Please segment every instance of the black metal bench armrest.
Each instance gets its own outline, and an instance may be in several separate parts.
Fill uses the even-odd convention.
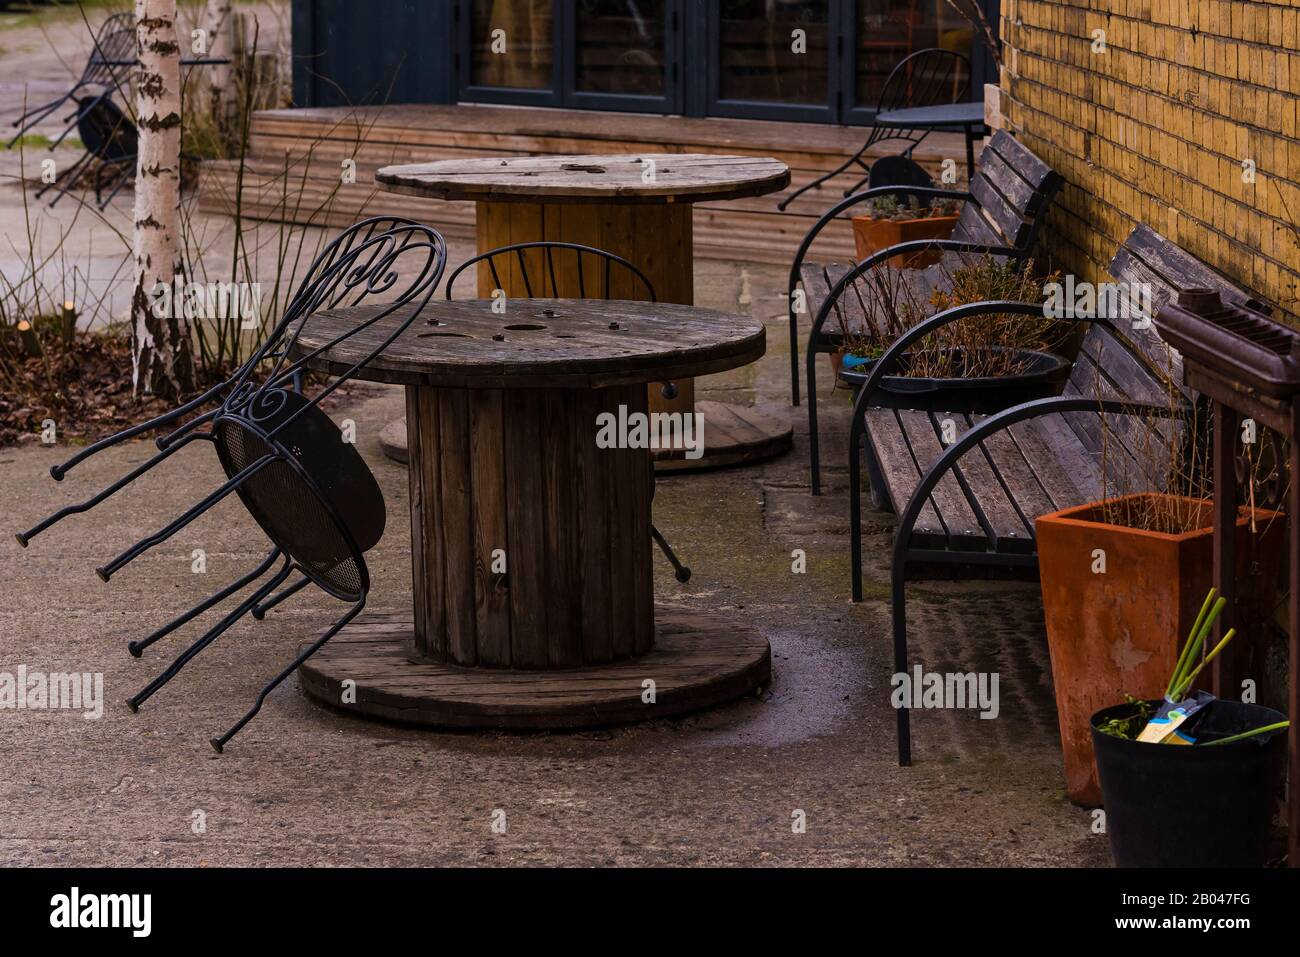
[[[949,239],[925,239],[899,243],[878,251],[860,262],[836,282],[817,311],[809,337],[810,350],[815,343],[831,310],[849,286],[869,270],[895,256],[929,251],[958,252],[1015,257],[1023,256],[1024,251],[1013,247],[982,244]]]
[[[1149,415],[1165,418],[1181,418],[1190,414],[1191,409],[1183,404],[1175,408],[1159,404],[1080,396],[1057,396],[1022,403],[990,416],[966,431],[938,457],[920,481],[898,522],[895,543],[895,561],[905,547],[911,529],[930,494],[946,472],[950,470],[966,452],[989,436],[1020,422],[1051,414],[1073,412],[1092,412],[1122,415]]]
[[[788,290],[791,296],[789,308],[793,312],[793,294],[800,277],[799,273],[808,251],[815,239],[826,225],[838,217],[841,212],[855,205],[880,196],[902,193],[933,198],[948,198],[972,202],[978,205],[978,201],[968,192],[930,187],[908,186],[885,186],[874,188],[849,196],[833,206],[807,232],[798,249],[790,270]]]

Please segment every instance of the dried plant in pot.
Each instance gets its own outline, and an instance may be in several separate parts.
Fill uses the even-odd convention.
[[[1067,795],[1076,805],[1100,805],[1102,796],[1094,754],[1092,715],[1129,695],[1137,699],[1160,698],[1179,659],[1179,636],[1188,634],[1212,582],[1213,557],[1212,498],[1204,466],[1207,435],[1195,412],[1180,425],[1168,417],[1090,416],[1090,421],[1100,420],[1102,495],[1098,500],[1042,516],[1035,523],[1042,595],[1063,753]],[[1253,609],[1271,608],[1272,590],[1280,575],[1286,516],[1274,511],[1248,506],[1241,509],[1235,526],[1240,622],[1250,620],[1252,633],[1265,624]]]
[[[851,217],[857,258],[861,261],[890,246],[917,240],[949,238],[958,220],[961,203],[950,199],[939,199],[922,203],[914,196],[883,196],[864,203],[867,212]],[[917,269],[937,263],[943,254],[938,250],[891,256],[886,262],[889,267],[896,269]]]
[[[872,405],[955,412],[994,412],[1021,402],[1056,394],[1069,374],[1070,363],[1056,354],[1068,337],[1069,329],[1045,312],[1029,315],[995,313],[976,315],[942,327],[918,340],[883,379]],[[871,270],[857,292],[883,322],[885,333],[877,344],[882,352],[894,339],[927,318],[955,306],[987,301],[1044,302],[1044,285],[1055,278],[1038,276],[1032,260],[1017,264],[989,257],[955,257],[952,266],[942,265],[922,283],[912,278],[921,274],[887,268]],[[866,380],[870,370],[839,368],[840,377],[854,386]]]

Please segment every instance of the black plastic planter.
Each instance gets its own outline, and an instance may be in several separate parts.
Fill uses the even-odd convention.
[[[1022,371],[1013,375],[997,376],[935,378],[903,375],[884,375],[869,404],[876,407],[955,412],[992,413],[1023,402],[1056,395],[1070,373],[1070,361],[1054,354],[1031,350],[1014,350],[1021,359]],[[840,370],[840,378],[857,389],[865,382],[871,371],[871,364],[856,370]],[[906,366],[909,354],[905,353],[899,361]]]
[[[1285,730],[1222,746],[1149,744],[1122,739],[1100,732],[1097,727],[1109,719],[1133,714],[1133,706],[1125,704],[1098,711],[1091,719],[1093,741],[1113,858],[1116,867],[1261,867],[1267,862],[1286,746]],[[1203,720],[1193,728],[1198,741],[1208,741],[1285,720],[1285,715],[1260,705],[1220,700],[1209,707]]]

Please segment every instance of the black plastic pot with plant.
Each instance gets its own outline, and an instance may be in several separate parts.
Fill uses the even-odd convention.
[[[1281,786],[1288,723],[1284,714],[1261,705],[1217,698],[1193,688],[1199,675],[1234,637],[1231,629],[1211,651],[1205,640],[1225,602],[1209,592],[1162,699],[1131,701],[1096,712],[1090,722],[1106,818],[1105,822],[1116,867],[1260,867],[1268,863],[1273,845],[1273,819]]]

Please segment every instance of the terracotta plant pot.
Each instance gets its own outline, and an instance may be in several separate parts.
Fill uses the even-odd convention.
[[[928,239],[945,239],[949,237],[959,217],[952,215],[897,221],[861,216],[851,217],[858,262],[863,260],[881,250],[903,242]],[[895,255],[886,261],[891,268],[921,268],[938,262],[942,255],[940,251],[926,251],[909,254]]]
[[[1093,808],[1102,802],[1092,745],[1090,716],[1129,695],[1145,699],[1161,697],[1185,639],[1212,584],[1213,539],[1210,503],[1198,503],[1205,527],[1183,534],[1173,535],[1103,523],[1101,502],[1079,506],[1037,518],[1036,529],[1042,592],[1068,795],[1075,804]],[[1249,515],[1244,512],[1237,525],[1238,587],[1242,599],[1248,594],[1248,577],[1267,584],[1277,582],[1286,520],[1280,513],[1255,510],[1261,540],[1252,547]],[[1157,497],[1148,494],[1122,497],[1117,503]],[[1093,571],[1104,555],[1104,572]],[[1241,652],[1236,640],[1228,652]]]

